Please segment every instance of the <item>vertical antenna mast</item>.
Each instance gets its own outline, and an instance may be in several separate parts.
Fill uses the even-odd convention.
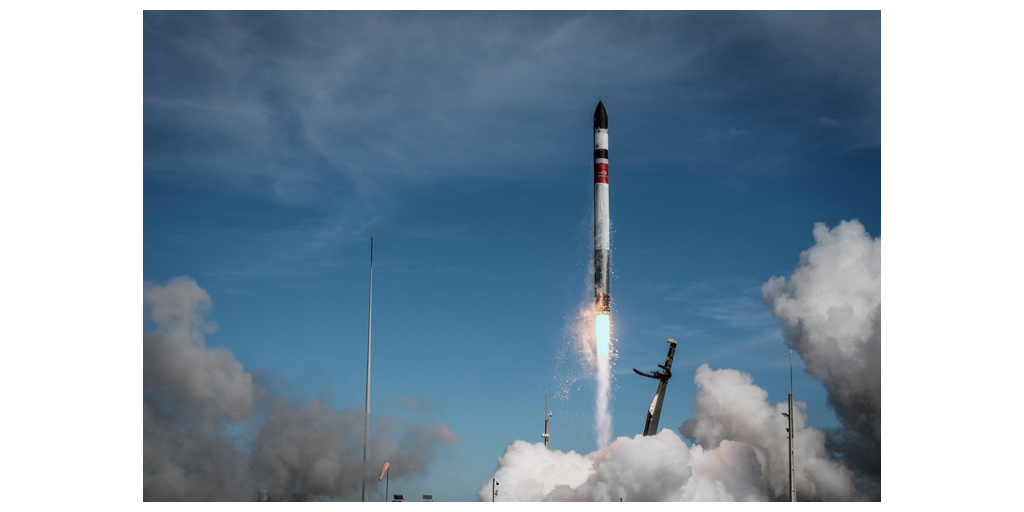
[[[366,485],[366,465],[368,458],[369,417],[370,399],[370,381],[371,359],[372,319],[372,279],[373,265],[372,261],[373,245],[373,238],[371,235],[370,268],[369,306],[368,329],[367,358],[366,387],[366,398],[365,407],[364,430],[363,468],[362,489],[362,501],[366,502],[368,498],[368,491]]]
[[[545,392],[545,425],[544,432],[542,436],[544,441],[545,448],[549,448],[549,436],[550,438],[549,429],[549,421],[550,417],[547,408],[547,392]]]
[[[790,502],[796,502],[795,489],[794,447],[794,423],[793,400],[793,376],[792,353],[792,349],[790,349],[791,391],[788,398],[788,413],[789,427],[787,430],[789,434],[789,480]]]

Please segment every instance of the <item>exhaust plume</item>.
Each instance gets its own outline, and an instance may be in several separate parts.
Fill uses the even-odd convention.
[[[609,406],[611,387],[611,361],[609,357],[610,333],[610,314],[596,313],[594,327],[597,352],[595,416],[595,430],[597,434],[597,448],[603,448],[609,444],[612,434],[612,418]]]
[[[266,390],[225,348],[206,348],[204,335],[213,332],[217,325],[204,319],[212,304],[210,296],[189,277],[174,278],[163,286],[144,282],[144,311],[157,328],[143,333],[144,372],[143,451],[144,480],[143,499],[147,501],[251,501],[259,489],[288,492],[312,492],[322,497],[357,498],[362,480],[363,412],[354,410],[336,411],[317,399],[302,405]],[[373,417],[372,426],[370,473],[387,460],[392,461],[392,473],[398,478],[424,472],[441,447],[458,441],[444,423],[411,425],[393,418]]]
[[[780,413],[787,410],[787,403],[768,404],[766,391],[755,385],[749,374],[730,369],[712,371],[706,364],[697,369],[695,380],[700,390],[695,400],[696,415],[679,429],[694,444],[690,447],[672,430],[664,429],[654,436],[620,437],[606,447],[584,456],[573,452],[550,451],[540,443],[513,442],[499,460],[494,476],[502,485],[497,501],[722,501],[765,501],[786,499],[788,494],[788,443],[785,430],[788,423]],[[866,497],[856,489],[852,472],[839,461],[832,459],[825,447],[825,436],[820,430],[806,426],[805,404],[799,401],[795,410],[797,490],[801,500],[858,500]],[[490,501],[489,479],[478,492],[481,500]]]
[[[666,428],[655,436],[622,437],[588,455],[548,450],[519,440],[508,446],[494,475],[502,484],[501,501],[646,501],[751,501],[788,500],[789,471],[786,402],[769,403],[767,392],[754,384],[751,375],[734,369],[712,370],[706,363],[697,369],[694,379],[699,391],[694,399],[695,416],[679,426],[679,433],[694,444],[688,448],[677,434]],[[806,402],[794,402],[794,457],[796,494],[800,501],[846,501],[880,499],[880,239],[871,239],[856,219],[829,230],[823,223],[814,225],[815,245],[800,255],[800,262],[790,278],[774,277],[761,288],[766,306],[784,322],[784,338],[806,363],[807,372],[823,383],[843,428],[827,433],[807,426]],[[489,483],[480,489],[481,500],[490,496]]]
[[[843,428],[829,433],[829,447],[843,456],[859,471],[879,481],[881,465],[880,399],[881,278],[880,238],[872,239],[857,220],[842,222],[831,230],[821,222],[814,226],[815,245],[802,253],[797,267],[790,278],[774,277],[763,286],[762,291],[766,306],[775,316],[784,321],[783,330],[788,345],[796,351],[806,364],[806,372],[823,383],[828,393],[828,402],[834,409]]]

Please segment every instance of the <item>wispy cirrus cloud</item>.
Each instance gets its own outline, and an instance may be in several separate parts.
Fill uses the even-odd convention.
[[[818,73],[823,86],[839,88],[843,61],[872,58],[872,46],[852,55],[846,45],[798,45],[825,30],[871,42],[873,19],[805,15],[656,13],[395,13],[378,12],[284,13],[145,13],[145,166],[150,173],[187,173],[233,186],[260,186],[282,201],[321,202],[341,189],[361,200],[375,199],[397,181],[421,182],[467,175],[505,177],[494,163],[507,159],[550,160],[569,138],[571,113],[604,91],[622,89],[620,103],[667,92],[683,100],[714,94],[769,94],[797,109],[814,91],[787,91],[786,82]],[[763,58],[737,61],[754,44],[763,46]],[[735,125],[722,127],[725,133],[744,132]],[[678,109],[678,101],[667,101],[668,112]],[[702,111],[690,109],[689,116],[700,120]],[[533,166],[523,165],[521,173],[531,174]]]

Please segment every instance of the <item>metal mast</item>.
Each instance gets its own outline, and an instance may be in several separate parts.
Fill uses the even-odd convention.
[[[794,447],[794,424],[793,401],[793,377],[792,354],[792,348],[790,354],[791,380],[791,391],[788,397],[788,418],[789,428],[787,429],[789,441],[789,486],[790,502],[796,502],[795,489]]]
[[[368,458],[369,448],[369,420],[370,396],[371,345],[372,333],[372,279],[373,265],[372,261],[373,243],[373,238],[371,235],[370,268],[369,305],[368,330],[367,357],[366,388],[365,410],[364,427],[364,437],[362,491],[362,502],[368,501],[368,491],[366,483],[366,466]]]
[[[547,392],[545,392],[545,421],[544,434],[542,434],[543,439],[545,448],[549,448],[549,426],[550,416],[547,409]]]

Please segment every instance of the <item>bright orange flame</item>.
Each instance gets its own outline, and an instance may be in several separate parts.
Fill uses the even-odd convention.
[[[600,358],[607,358],[610,341],[610,315],[605,312],[597,312],[595,319],[595,336],[597,348],[597,353]]]

